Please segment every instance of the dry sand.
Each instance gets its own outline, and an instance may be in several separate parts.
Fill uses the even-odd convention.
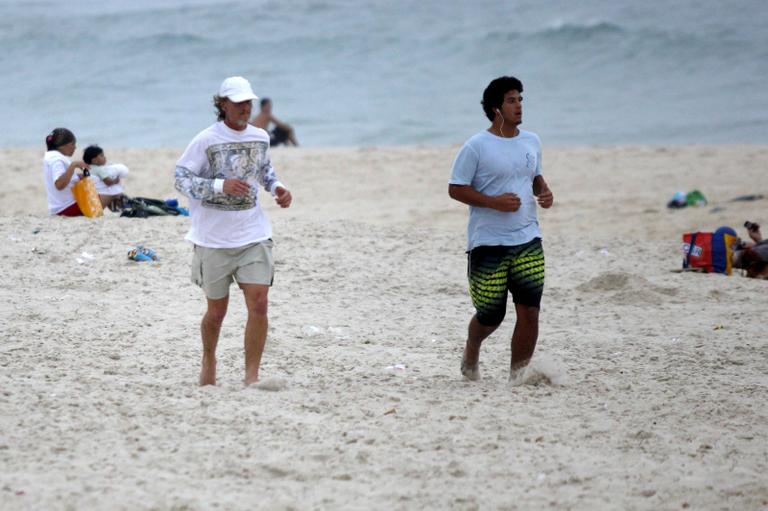
[[[0,150],[0,304],[0,509],[12,509],[581,509],[768,509],[768,341],[766,334],[768,283],[742,277],[673,273],[680,265],[680,236],[687,230],[741,225],[746,218],[768,225],[768,201],[730,202],[737,195],[768,192],[768,146],[544,148],[544,169],[555,195],[556,207],[540,213],[547,259],[547,278],[535,364],[539,376],[520,388],[507,387],[512,316],[486,343],[481,357],[482,382],[463,382],[457,369],[471,307],[466,291],[465,208],[447,197],[447,178],[456,147],[366,148],[275,150],[277,174],[294,191],[295,206],[286,211],[267,205],[275,228],[277,278],[271,294],[270,331],[262,372],[265,388],[243,388],[242,332],[246,310],[235,288],[219,347],[219,386],[196,387],[200,350],[198,325],[204,306],[203,294],[188,281],[191,248],[184,240],[187,218],[123,219],[111,214],[100,220],[47,217],[39,149]],[[178,197],[172,186],[173,165],[181,150],[108,150],[109,158],[132,168],[125,185],[131,195]],[[709,207],[671,211],[664,208],[673,191],[700,188],[712,202]],[[160,263],[128,262],[126,251],[140,242],[158,251]]]

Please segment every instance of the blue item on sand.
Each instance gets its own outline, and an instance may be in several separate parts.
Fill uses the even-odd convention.
[[[667,207],[671,209],[676,209],[683,208],[687,207],[688,204],[686,200],[686,192],[678,191],[673,195],[672,199],[668,202]]]
[[[146,248],[140,245],[128,251],[128,259],[139,262],[146,261],[158,261],[159,259],[153,249]]]

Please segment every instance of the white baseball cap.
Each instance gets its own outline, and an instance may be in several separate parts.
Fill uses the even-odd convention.
[[[259,99],[253,92],[251,85],[245,78],[238,76],[234,76],[224,80],[221,85],[219,91],[219,96],[228,98],[232,102],[237,103],[249,100]]]

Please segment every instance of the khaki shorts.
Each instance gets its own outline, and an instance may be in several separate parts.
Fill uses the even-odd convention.
[[[195,245],[191,271],[191,281],[202,288],[206,296],[211,299],[220,299],[226,297],[229,293],[229,288],[233,280],[240,284],[258,284],[271,286],[274,278],[274,264],[272,254],[273,243],[271,239],[236,248],[212,248]]]

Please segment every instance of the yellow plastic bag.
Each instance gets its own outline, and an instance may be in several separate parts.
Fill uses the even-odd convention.
[[[72,188],[72,192],[77,203],[80,209],[85,216],[90,218],[101,217],[103,214],[103,207],[99,196],[96,189],[95,184],[87,169],[84,169],[84,178],[78,181]]]

